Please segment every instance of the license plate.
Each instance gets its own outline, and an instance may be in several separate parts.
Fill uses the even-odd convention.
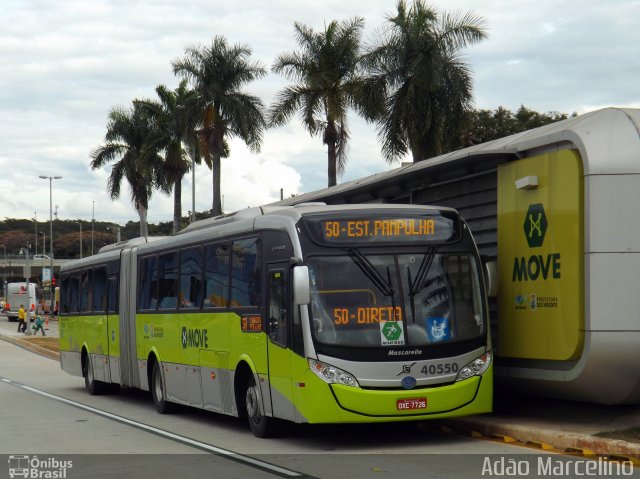
[[[398,399],[396,402],[397,410],[403,411],[406,410],[427,409],[427,398],[414,398],[412,399]]]

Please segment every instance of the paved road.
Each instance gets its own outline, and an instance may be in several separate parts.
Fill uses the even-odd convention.
[[[500,468],[512,463],[528,469],[527,477],[549,477],[537,473],[536,460],[549,461],[565,477],[579,476],[559,467],[570,459],[559,455],[539,456],[536,450],[443,433],[421,425],[404,425],[289,427],[280,438],[265,440],[255,438],[242,420],[182,407],[176,414],[163,416],[156,413],[147,393],[127,389],[110,396],[88,396],[82,378],[73,377],[61,371],[57,362],[0,340],[0,476],[4,477],[25,456],[41,469],[68,461],[73,465],[67,472],[66,477],[204,477],[303,477],[342,478],[395,477],[410,478],[441,477],[470,478],[500,475]],[[599,477],[616,477],[606,473]]]

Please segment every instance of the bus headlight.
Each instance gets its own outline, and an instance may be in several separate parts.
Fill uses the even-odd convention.
[[[357,380],[350,374],[340,369],[325,363],[312,359],[308,359],[309,366],[312,372],[316,374],[322,380],[330,384],[340,384],[355,387],[359,387]]]
[[[460,370],[457,376],[456,381],[461,381],[469,378],[475,376],[479,376],[485,373],[490,366],[492,362],[492,352],[487,352]]]

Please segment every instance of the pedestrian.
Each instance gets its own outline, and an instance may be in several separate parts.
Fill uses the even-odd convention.
[[[18,317],[19,323],[17,332],[21,332],[25,334],[27,326],[26,321],[26,312],[22,303],[18,311]]]
[[[45,336],[45,331],[43,327],[44,321],[40,314],[38,314],[35,320],[35,324],[31,327],[34,329],[34,336],[39,330],[42,332],[42,336]]]

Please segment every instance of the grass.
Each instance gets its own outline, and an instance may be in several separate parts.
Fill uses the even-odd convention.
[[[618,439],[630,442],[636,443],[640,443],[640,427],[632,427],[632,428],[617,430],[600,432],[595,434],[596,436],[605,438]]]
[[[59,338],[48,337],[24,336],[20,339],[22,340],[31,343],[54,352],[59,352]]]

